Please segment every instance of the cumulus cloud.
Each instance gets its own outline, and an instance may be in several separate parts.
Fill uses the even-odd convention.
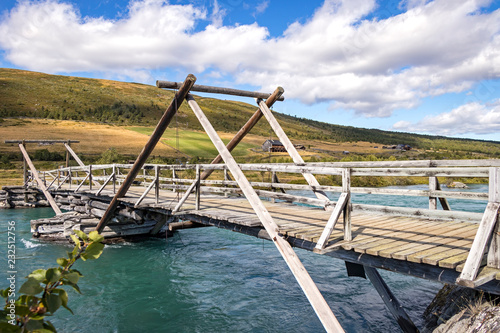
[[[306,22],[293,22],[279,37],[271,38],[267,28],[254,24],[224,26],[224,12],[215,0],[210,12],[205,8],[193,5],[173,5],[164,0],[139,0],[130,2],[128,12],[120,18],[111,20],[100,17],[82,17],[77,8],[68,3],[50,0],[32,2],[21,2],[5,16],[0,24],[0,45],[10,62],[24,68],[48,72],[99,71],[148,80],[146,73],[159,68],[182,68],[188,72],[225,75],[232,75],[237,83],[259,86],[266,91],[273,91],[277,85],[285,87],[287,98],[295,98],[307,104],[329,102],[331,109],[346,109],[367,117],[389,117],[394,110],[414,108],[426,97],[471,90],[480,80],[500,78],[500,11],[484,12],[483,7],[489,2],[469,0],[460,1],[436,0],[431,2],[411,0],[400,2],[404,11],[384,19],[366,18],[375,11],[391,11],[372,0],[326,0]],[[267,10],[268,0],[260,2],[259,10]]]
[[[394,124],[393,129],[398,130],[416,132],[438,133],[444,135],[483,134],[496,133],[500,132],[500,100],[497,100],[492,103],[486,104],[482,104],[478,102],[471,102],[456,108],[449,112],[442,113],[436,116],[427,116],[421,121],[415,124],[405,121],[401,121]]]

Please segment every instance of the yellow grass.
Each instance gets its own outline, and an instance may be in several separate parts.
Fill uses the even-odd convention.
[[[3,140],[20,140],[24,139],[29,140],[43,139],[60,140],[79,140],[80,143],[71,145],[77,154],[100,154],[113,146],[122,154],[128,154],[135,155],[139,154],[148,139],[147,135],[138,133],[127,129],[123,127],[101,124],[71,121],[64,121],[37,119],[5,119],[4,123],[0,123],[0,151],[20,151],[16,144],[5,144]],[[171,156],[181,156],[172,148],[159,142],[152,155]],[[29,151],[46,148],[52,151],[65,151],[63,145],[43,146],[39,146],[35,144],[29,144],[26,149]]]

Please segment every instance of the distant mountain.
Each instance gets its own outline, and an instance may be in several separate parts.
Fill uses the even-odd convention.
[[[173,92],[142,84],[55,75],[12,69],[0,69],[0,117],[23,117],[46,118],[65,120],[78,120],[107,123],[119,125],[133,125],[154,126],[172,99]],[[336,125],[275,113],[281,125],[289,136],[294,139],[311,140],[318,140],[330,142],[352,142],[363,141],[381,145],[407,144],[415,148],[480,153],[490,157],[500,157],[500,142],[460,139],[368,129]],[[257,106],[244,103],[212,98],[198,97],[198,102],[214,126],[218,131],[237,132],[256,110]],[[202,130],[201,126],[187,105],[183,103],[173,123],[181,129]],[[251,132],[266,137],[270,137],[271,129],[264,119]]]

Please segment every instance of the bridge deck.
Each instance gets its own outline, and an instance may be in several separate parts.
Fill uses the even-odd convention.
[[[479,225],[474,223],[433,220],[426,218],[380,215],[354,212],[351,217],[353,241],[343,241],[343,233],[342,216],[332,233],[327,248],[320,252],[325,253],[340,248],[357,253],[417,263],[422,263],[455,270],[460,272],[466,259]],[[282,234],[292,238],[304,240],[313,243],[317,242],[331,214],[319,208],[300,206],[282,202],[276,204],[265,200],[264,204],[279,227]],[[180,219],[189,215],[232,223],[249,227],[261,227],[261,223],[246,199],[211,195],[202,195],[200,211],[194,209],[194,195],[192,195],[177,214]],[[174,209],[180,195],[169,191],[161,191],[160,201],[157,205],[150,195],[139,206],[166,209]],[[134,203],[145,189],[133,187],[122,201]]]

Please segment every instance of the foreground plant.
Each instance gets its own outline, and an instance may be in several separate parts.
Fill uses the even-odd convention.
[[[1,296],[6,299],[6,304],[0,312],[0,332],[57,332],[55,327],[45,318],[51,316],[62,306],[73,314],[72,310],[68,306],[68,295],[63,286],[70,286],[79,293],[81,293],[77,283],[83,275],[77,270],[71,268],[77,260],[97,259],[102,253],[104,246],[102,242],[104,238],[96,231],[92,231],[88,235],[79,230],[74,230],[75,234],[70,235],[75,245],[73,252],[68,252],[68,258],[57,258],[58,267],[43,269],[37,269],[27,276],[27,280],[19,289],[19,297],[14,300],[15,291],[8,288],[0,291]]]

